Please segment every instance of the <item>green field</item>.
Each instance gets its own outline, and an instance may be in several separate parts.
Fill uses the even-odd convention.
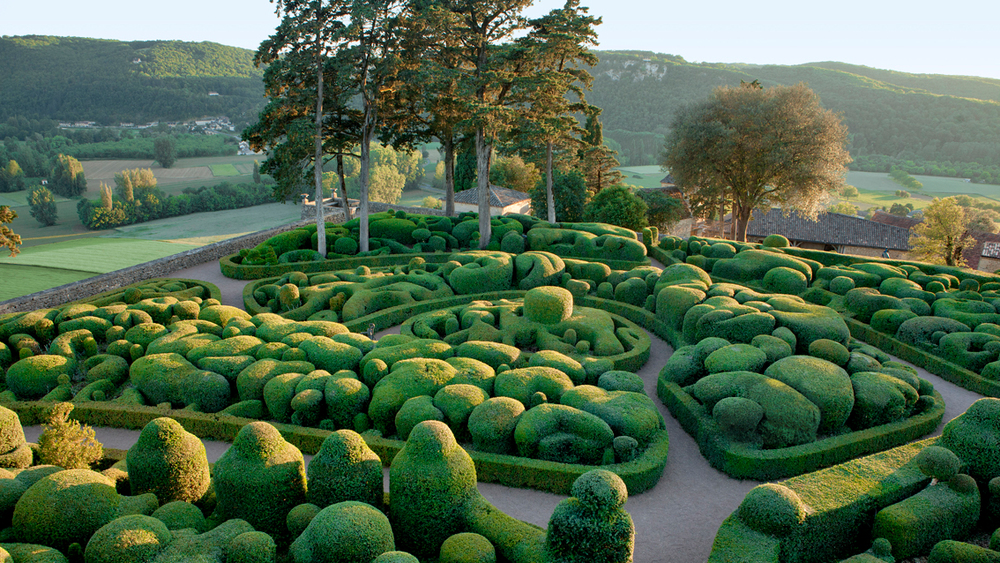
[[[943,177],[915,175],[914,177],[923,184],[923,188],[919,190],[907,190],[914,196],[921,194],[933,197],[945,197],[964,194],[972,196],[980,196],[984,198],[1000,201],[1000,186],[989,184],[974,184],[959,178],[947,178]],[[865,172],[858,172],[852,171],[847,174],[846,183],[856,186],[860,190],[894,192],[903,188],[891,180],[887,173]]]
[[[240,174],[235,165],[227,163],[228,164],[215,164],[209,165],[210,168],[214,177],[226,177],[239,176]]]
[[[665,177],[666,173],[662,171],[659,165],[650,165],[646,166],[626,167],[617,168],[625,177],[623,183],[646,188],[657,188],[661,186],[660,181]]]
[[[277,203],[241,209],[194,214],[123,227],[110,231],[77,231],[65,220],[54,226],[42,228],[30,216],[23,225],[20,217],[15,221],[14,230],[25,238],[21,253],[12,259],[5,251],[0,253],[0,301],[17,297],[182,252],[186,250],[249,233],[268,229],[299,220],[301,209],[298,205]],[[71,207],[75,218],[75,203],[64,202]],[[60,217],[70,211],[59,208]],[[82,229],[77,220],[73,222]]]

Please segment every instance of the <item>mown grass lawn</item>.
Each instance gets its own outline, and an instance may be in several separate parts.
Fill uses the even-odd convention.
[[[25,226],[21,231],[15,224],[15,231],[22,235],[40,235],[26,238],[19,256],[12,258],[0,251],[0,301],[10,299],[171,255],[219,241],[297,221],[300,217],[301,206],[277,203],[242,209],[194,214],[123,227],[110,231],[90,231],[76,232],[70,224],[62,222],[52,227],[30,229]],[[28,216],[30,223],[38,224]]]
[[[234,164],[228,163],[224,164],[213,164],[209,165],[210,168],[214,177],[228,177],[241,175]]]

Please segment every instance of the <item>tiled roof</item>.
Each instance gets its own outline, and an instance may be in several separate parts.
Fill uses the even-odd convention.
[[[501,208],[527,200],[530,200],[530,195],[518,191],[500,187],[495,185],[490,185],[490,207],[497,207]],[[460,191],[455,194],[454,201],[458,203],[462,203],[478,205],[478,188],[474,187],[469,189]]]
[[[755,211],[748,227],[748,236],[757,237],[764,237],[771,234],[781,234],[793,241],[897,250],[909,250],[909,229],[872,221],[858,217],[835,213],[819,214],[818,221],[813,221],[802,217],[794,210],[786,216],[780,209],[772,208],[765,212]]]
[[[872,221],[909,229],[923,221],[922,218],[917,218],[906,216],[895,215],[881,210],[875,210],[871,218]]]
[[[1000,259],[1000,242],[987,242],[983,244],[981,255],[983,257]]]
[[[963,250],[962,256],[965,261],[971,268],[978,269],[979,262],[981,257],[1000,258],[1000,250],[996,250],[1000,241],[1000,234],[996,234],[985,232],[973,231],[969,233],[975,240],[975,244]]]

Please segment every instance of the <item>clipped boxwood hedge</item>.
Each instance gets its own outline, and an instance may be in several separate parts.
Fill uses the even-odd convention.
[[[570,494],[573,482],[581,475],[596,468],[604,469],[617,474],[626,484],[630,494],[638,494],[655,486],[661,476],[666,463],[669,440],[666,430],[660,430],[642,455],[630,462],[598,466],[561,463],[467,450],[475,463],[479,480],[508,486],[535,489],[566,495]],[[242,427],[256,420],[226,415],[198,413],[186,410],[172,410],[158,407],[110,404],[106,402],[86,402],[77,404],[71,414],[72,419],[91,426],[140,430],[151,421],[162,416],[169,416],[178,422],[189,432],[203,439],[232,442]],[[288,424],[268,422],[278,429],[286,440],[307,454],[316,454],[331,431]],[[4,404],[17,413],[23,425],[43,425],[52,403],[41,401],[24,401]],[[380,458],[386,467],[407,442],[383,438],[372,434],[362,434],[367,444]]]

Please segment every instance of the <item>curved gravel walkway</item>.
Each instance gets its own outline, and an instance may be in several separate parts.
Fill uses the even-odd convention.
[[[638,563],[707,561],[715,534],[724,519],[735,510],[747,492],[759,482],[733,479],[709,466],[698,450],[697,445],[657,399],[656,403],[665,420],[670,440],[668,460],[663,476],[653,489],[629,499],[625,507],[632,516],[636,530],[634,560]],[[516,518],[544,527],[556,506],[565,496],[480,482],[480,492],[499,509]],[[222,277],[217,260],[176,272],[173,277],[203,280],[217,285],[222,293],[222,303],[243,308],[242,291],[247,282]],[[956,386],[918,368],[919,375],[932,383],[946,401],[945,423],[959,415],[981,396]],[[672,352],[672,347],[653,335],[650,361],[637,373],[644,379],[647,393],[656,398],[656,380],[659,370]],[[138,437],[137,431],[100,428],[97,437],[106,447],[128,449]],[[228,447],[226,443],[206,441],[209,460],[215,461]],[[30,442],[36,440],[41,429],[29,426],[24,430]]]

